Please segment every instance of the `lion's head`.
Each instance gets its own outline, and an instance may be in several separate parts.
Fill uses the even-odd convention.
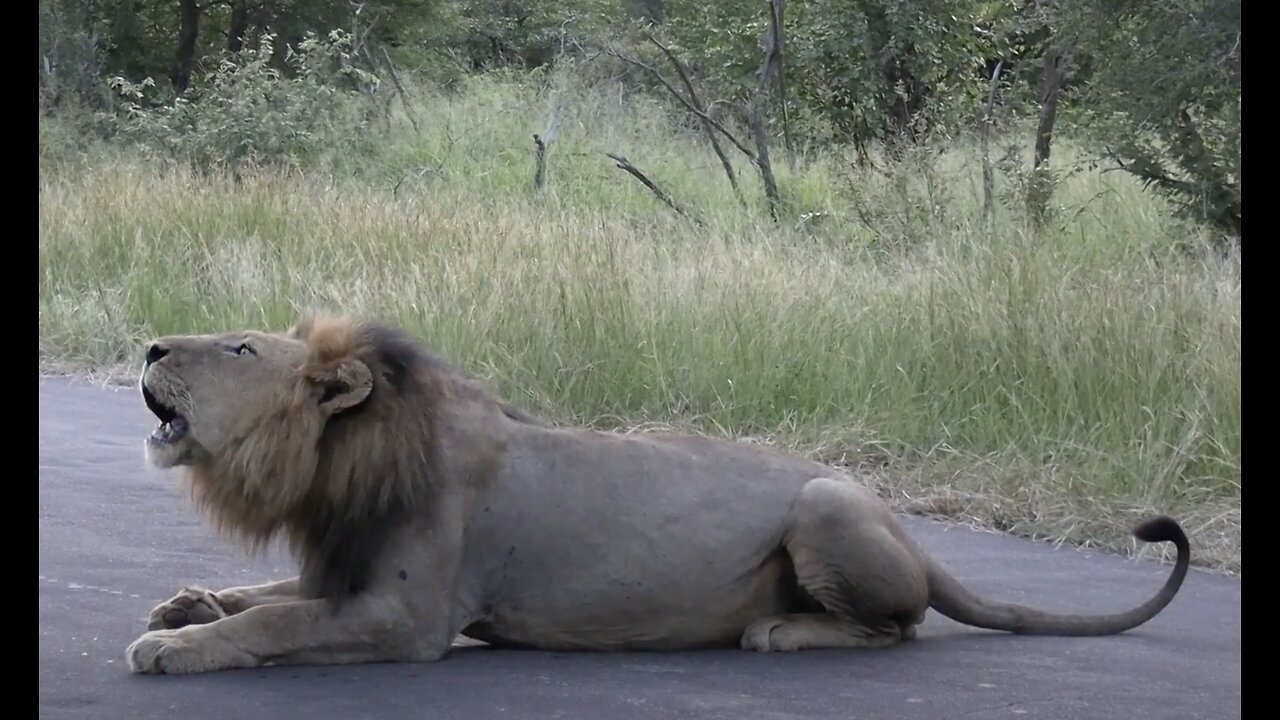
[[[249,454],[256,464],[264,455],[279,451],[282,440],[291,445],[315,446],[328,418],[359,406],[368,399],[375,383],[370,367],[356,351],[355,325],[330,323],[314,337],[300,328],[288,333],[242,332],[160,338],[147,345],[140,386],[147,406],[161,423],[147,440],[147,454],[152,463],[162,468],[223,463]],[[273,450],[260,446],[266,440]]]
[[[306,554],[360,523],[381,523],[391,513],[409,506],[417,492],[429,484],[436,411],[456,393],[456,381],[444,365],[418,348],[408,338],[388,328],[327,315],[311,315],[285,333],[251,331],[161,338],[147,344],[140,386],[145,403],[161,423],[146,441],[147,456],[160,468],[182,467],[195,499],[221,529],[256,547],[285,529],[294,547]]]
[[[283,530],[306,568],[315,568],[313,593],[331,595],[357,583],[368,553],[375,552],[379,537],[409,515],[439,487],[458,478],[483,478],[502,457],[501,430],[485,431],[508,421],[537,421],[491,395],[483,385],[448,366],[402,333],[382,325],[312,313],[283,333],[252,331],[161,338],[147,344],[140,385],[143,399],[161,423],[145,443],[151,463],[162,468],[181,467],[195,500],[220,529],[257,548]],[[446,439],[440,434],[455,426],[463,428]],[[447,443],[448,458],[438,449]]]

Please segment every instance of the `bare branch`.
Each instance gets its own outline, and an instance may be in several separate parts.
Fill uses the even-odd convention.
[[[689,217],[685,210],[678,205],[666,192],[634,166],[623,156],[612,153],[605,153],[607,157],[615,161],[617,167],[627,172],[648,188],[661,201],[683,217]]]
[[[535,191],[540,191],[543,187],[545,183],[545,161],[547,145],[544,141],[538,134],[534,134],[533,138],[535,145],[535,164],[534,187]]]
[[[989,223],[992,217],[994,186],[993,172],[989,149],[989,141],[991,128],[993,120],[993,109],[998,85],[1003,66],[1003,60],[999,60],[994,68],[989,87],[989,94],[985,112],[982,136],[983,178],[983,217]]]
[[[407,94],[404,89],[395,71],[389,54],[385,47],[381,48],[384,66],[392,80],[401,99],[406,115],[409,119],[416,133],[420,132],[419,126],[408,100]]]
[[[1241,33],[1237,30],[1235,37],[1234,42],[1229,51],[1220,58],[1219,63],[1227,62],[1229,60],[1234,59],[1240,47]]]
[[[1120,153],[1106,147],[1103,153],[1118,165],[1118,169],[1133,175],[1146,186],[1155,186],[1167,191],[1179,193],[1189,193],[1192,189],[1191,184],[1185,181],[1174,178],[1168,174],[1166,170],[1156,162],[1152,161],[1144,164],[1140,167],[1137,163],[1126,163]],[[1102,171],[1106,173],[1110,169]]]
[[[546,122],[544,126],[543,135],[545,141],[549,144],[555,140],[558,129],[560,114],[563,108],[563,103],[558,100],[548,113]]]
[[[719,159],[735,195],[741,204],[743,201],[733,167],[716,137],[715,130],[710,120],[706,109],[702,108],[694,87],[683,66],[672,52],[658,41],[650,34],[646,33],[646,38],[666,56],[673,66],[688,94],[690,103],[696,111],[713,150]]]
[[[542,133],[533,135],[535,146],[535,164],[534,187],[535,191],[539,191],[545,186],[546,168],[546,156],[548,148],[555,140],[557,134],[560,117],[563,105],[560,89],[552,87],[555,76],[549,74],[543,88],[549,91],[549,108]],[[575,18],[568,18],[560,25],[560,46],[556,59],[557,63],[564,55],[566,43],[566,27]]]
[[[759,81],[751,103],[750,123],[756,146],[756,163],[760,172],[771,217],[778,220],[779,194],[769,158],[767,131],[765,123],[765,102],[769,87],[778,67],[777,43],[778,31],[776,9],[772,0],[767,0],[770,10],[770,24],[760,39],[760,45],[764,53],[759,73]]]
[[[368,38],[377,22],[379,17],[375,14],[362,33],[359,24],[359,17],[364,8],[364,3],[352,2],[349,1],[349,5],[352,12],[352,30],[351,34],[353,39],[352,53],[358,55],[365,46]]]
[[[606,49],[604,52],[625,62],[645,70],[653,75],[666,89],[690,111],[708,123],[727,138],[736,147],[755,163],[755,153],[713,118],[693,105],[693,103],[676,90],[656,69],[640,60],[623,55],[613,50]]]
[[[393,197],[397,196],[399,190],[404,181],[412,175],[421,178],[429,173],[433,174],[442,179],[446,176],[439,170],[428,166],[415,170],[411,169],[402,174],[402,175],[392,188]]]

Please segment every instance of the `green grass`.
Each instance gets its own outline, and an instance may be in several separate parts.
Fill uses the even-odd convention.
[[[373,316],[404,327],[456,364],[487,379],[516,403],[565,421],[626,428],[655,424],[776,443],[857,470],[902,507],[1021,533],[1125,551],[1129,526],[1151,512],[1172,513],[1186,524],[1199,562],[1229,569],[1240,568],[1240,285],[1237,261],[1188,256],[1174,247],[1197,239],[1163,204],[1118,173],[1081,172],[1066,179],[1053,198],[1060,211],[1047,232],[1028,233],[1015,203],[1002,205],[990,230],[981,221],[977,156],[965,142],[889,171],[856,170],[845,157],[808,156],[790,173],[779,147],[774,158],[788,206],[781,223],[768,221],[750,167],[735,158],[749,207],[737,204],[714,157],[695,134],[678,130],[660,105],[589,90],[562,90],[562,122],[549,159],[548,189],[532,193],[532,132],[542,132],[549,99],[515,83],[476,79],[461,96],[420,95],[418,135],[399,117],[373,154],[354,157],[337,147],[306,173],[203,176],[110,149],[66,163],[42,142],[40,193],[40,355],[44,369],[114,368],[136,364],[138,342],[156,334],[287,325],[300,308],[321,307]],[[601,154],[607,150],[625,155],[695,212],[702,225],[681,220]]]

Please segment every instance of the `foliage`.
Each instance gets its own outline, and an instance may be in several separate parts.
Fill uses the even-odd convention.
[[[1074,25],[1075,42],[1097,59],[1092,79],[1076,101],[1102,152],[1138,178],[1175,199],[1183,213],[1230,236],[1239,237],[1241,218],[1240,161],[1241,109],[1240,0],[1178,0],[1168,3],[1081,0],[1058,18],[1059,23]]]
[[[552,3],[533,0],[448,0],[438,4],[440,20],[427,44],[443,50],[443,55],[468,70],[479,70],[509,67],[536,68],[552,62],[562,48],[605,35],[610,27],[615,27],[625,21],[625,6],[616,0],[575,0],[565,3]]]
[[[805,0],[785,4],[784,24],[787,83],[792,90],[788,110],[797,120],[799,132],[811,141],[851,142],[861,146],[878,140],[927,134],[930,128],[959,128],[972,121],[985,84],[982,69],[985,59],[1001,52],[1002,38],[993,29],[1008,17],[1008,2],[952,2],[948,0]],[[753,89],[760,60],[759,38],[767,27],[768,3],[705,3],[681,1],[668,6],[670,21],[667,30],[716,86],[728,88],[741,100]]]
[[[238,166],[247,161],[296,165],[340,134],[347,138],[360,137],[371,119],[353,100],[363,91],[378,87],[378,78],[352,65],[352,36],[335,30],[325,40],[308,33],[297,50],[285,49],[285,64],[292,72],[287,75],[273,67],[274,36],[263,36],[257,49],[247,49],[235,59],[225,58],[194,91],[178,96],[169,104],[147,105],[146,92],[155,85],[150,77],[136,83],[117,76],[108,82],[125,99],[118,130],[144,149],[193,162],[197,167]]]
[[[1009,128],[1038,110],[1041,56],[1052,47],[1072,47],[1056,134],[1088,135],[1095,159],[1115,164],[1176,201],[1182,213],[1237,239],[1240,231],[1240,0],[1056,0],[792,0],[784,5],[786,104],[770,103],[770,130],[778,133],[782,118],[802,150],[852,145],[869,158],[883,142],[902,160],[899,139],[933,140],[959,137],[984,117],[989,79],[996,60],[1004,68],[995,113]],[[178,48],[178,3],[155,0],[39,0],[41,113],[110,108],[101,78],[110,77],[129,97],[126,135],[169,154],[190,154],[205,163],[257,156],[296,160],[317,144],[319,127],[340,120],[354,131],[364,126],[350,94],[312,116],[307,103],[340,91],[328,84],[296,79],[289,58],[304,54],[304,40],[343,28],[349,35],[346,65],[383,74],[389,61],[404,69],[403,77],[452,85],[464,77],[490,71],[544,69],[581,48],[599,47],[628,32],[635,20],[658,23],[650,28],[689,68],[703,100],[722,123],[737,118],[756,87],[768,10],[766,0],[568,0],[556,4],[543,0],[221,0],[199,3],[193,62],[197,87],[177,101],[144,79],[170,76]],[[593,69],[626,80],[632,91],[666,93],[648,76],[609,60]],[[669,72],[669,62],[633,33],[625,51]],[[1056,161],[1027,186],[1038,193],[1055,192]],[[273,48],[255,44],[269,30]]]
[[[104,29],[81,2],[63,0],[40,0],[38,7],[39,25],[40,102],[41,114],[70,103],[99,102],[102,98],[100,75],[104,58],[101,36]]]

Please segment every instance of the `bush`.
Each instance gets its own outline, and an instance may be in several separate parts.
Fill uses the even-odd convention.
[[[311,33],[300,43],[297,51],[287,48],[284,73],[272,66],[274,36],[266,35],[258,47],[224,59],[196,87],[166,103],[149,102],[146,93],[156,85],[150,77],[135,83],[117,75],[108,81],[125,101],[121,114],[111,117],[121,134],[147,152],[190,162],[202,170],[225,165],[236,169],[246,163],[300,166],[324,147],[361,142],[369,130],[376,104],[359,102],[360,97],[379,88],[379,78],[352,65],[352,35],[335,30],[322,40]]]

